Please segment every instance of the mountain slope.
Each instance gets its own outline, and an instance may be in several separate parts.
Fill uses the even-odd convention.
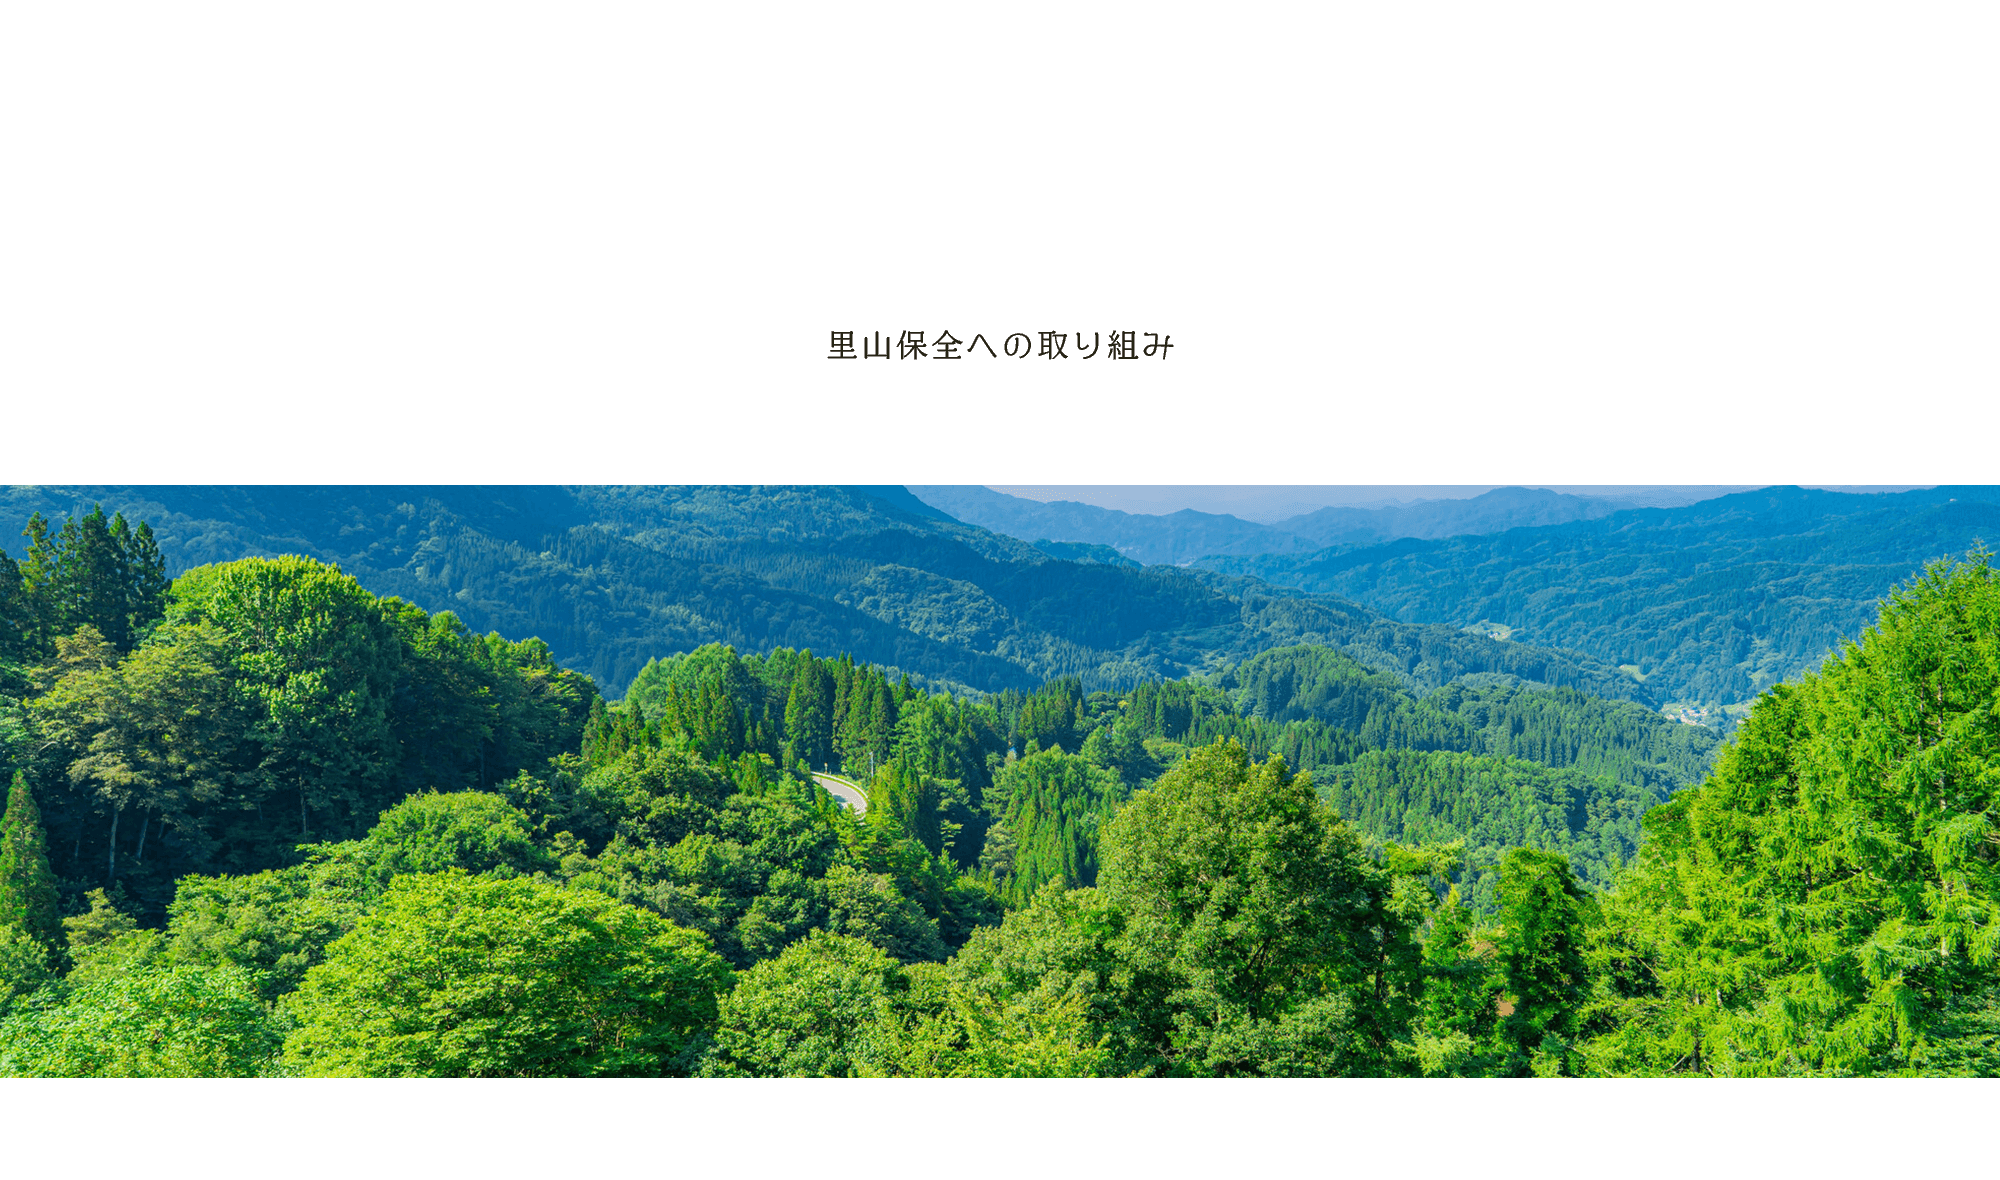
[[[1506,625],[1516,640],[1580,651],[1608,663],[1630,666],[1660,698],[1736,702],[1817,663],[1845,637],[1857,634],[1874,616],[1878,599],[1932,558],[1964,553],[1983,540],[2000,539],[2000,489],[1982,486],[1867,495],[1779,488],[1729,495],[1683,508],[1621,511],[1601,519],[1473,537],[1330,548],[1312,554],[1215,558],[1203,566],[1363,602],[1406,622]]]
[[[1398,623],[1353,603],[1213,572],[1060,560],[1018,540],[949,519],[890,487],[149,487],[10,488],[0,492],[0,535],[14,538],[34,510],[59,517],[94,504],[152,521],[171,573],[212,561],[293,552],[337,563],[375,593],[398,595],[431,611],[450,609],[476,630],[543,638],[564,666],[588,673],[615,697],[649,659],[719,641],[747,652],[786,647],[850,654],[937,685],[992,691],[1074,674],[1094,689],[1211,670],[1272,647],[1308,642],[1335,645],[1362,663],[1424,689],[1479,671],[1642,700],[1649,694],[1608,666],[1570,654],[1487,640],[1451,628]]]
[[[1436,500],[1381,508],[1329,507],[1267,525],[1189,509],[1162,515],[1135,514],[1072,501],[1038,502],[974,486],[923,486],[910,489],[917,497],[963,521],[1024,540],[1102,544],[1144,564],[1185,564],[1206,556],[1302,553],[1337,544],[1372,544],[1404,537],[1434,538],[1464,534],[1490,534],[1512,528],[1562,523],[1605,516],[1630,505],[1615,499],[1569,495],[1543,489],[1503,488],[1465,499]]]

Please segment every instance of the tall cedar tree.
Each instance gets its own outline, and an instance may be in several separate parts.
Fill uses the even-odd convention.
[[[58,544],[50,537],[48,521],[38,512],[31,516],[22,535],[29,540],[27,558],[20,568],[26,608],[22,639],[26,652],[33,656],[44,656],[51,651],[54,636],[67,633],[58,608],[59,580]]]
[[[131,649],[131,621],[128,610],[126,555],[100,505],[95,507],[78,523],[74,545],[63,554],[67,565],[65,595],[72,620],[76,625],[92,625],[121,652]],[[126,532],[121,514],[118,532]],[[66,540],[70,535],[66,522],[64,533]]]
[[[30,639],[35,625],[31,602],[24,585],[22,569],[5,550],[0,550],[0,662],[20,662],[30,656]]]
[[[1568,1039],[1575,1034],[1575,1016],[1589,983],[1583,951],[1591,901],[1573,877],[1565,857],[1523,847],[1510,850],[1501,863],[1499,889],[1503,929],[1498,958],[1512,997],[1513,1010],[1501,1029],[1517,1055],[1512,1065],[1515,1073],[1567,1070]]]
[[[164,558],[161,554],[150,522],[143,520],[127,534],[123,528],[123,516],[113,517],[113,534],[120,542],[126,580],[127,606],[132,622],[132,635],[135,642],[143,634],[143,629],[164,616],[167,594],[171,581],[166,574]]]
[[[50,948],[61,946],[61,929],[54,878],[49,866],[39,810],[21,771],[15,771],[4,817],[0,819],[0,926],[10,925],[19,927]]]
[[[23,532],[30,542],[26,563],[18,564],[8,557],[0,566],[0,659],[44,658],[52,654],[54,640],[89,625],[121,652],[129,652],[149,627],[163,617],[169,578],[149,522],[132,529],[120,513],[107,520],[100,505],[80,520],[69,518],[52,538],[47,520],[37,512]]]

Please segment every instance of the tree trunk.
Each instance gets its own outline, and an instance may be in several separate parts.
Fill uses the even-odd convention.
[[[123,807],[118,807],[114,809],[111,821],[108,844],[107,890],[115,880],[116,854],[116,836]]]
[[[301,842],[308,840],[307,805],[305,788],[302,782],[299,789],[299,795],[301,822]]]
[[[142,816],[142,825],[138,840],[134,859],[136,864],[143,864],[143,854],[147,836],[150,819],[150,814]]]

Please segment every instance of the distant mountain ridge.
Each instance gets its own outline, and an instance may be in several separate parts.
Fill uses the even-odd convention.
[[[1543,489],[1504,487],[1464,500],[1436,500],[1400,507],[1365,509],[1330,507],[1274,525],[1318,546],[1345,544],[1373,544],[1405,537],[1425,539],[1467,535],[1489,535],[1515,528],[1547,526],[1600,518],[1632,506],[1616,498],[1575,496]]]
[[[1602,517],[1632,506],[1617,498],[1576,496],[1542,489],[1500,488],[1475,497],[1374,508],[1329,507],[1267,525],[1228,515],[1185,510],[1158,516],[1130,513],[1072,501],[1041,502],[999,493],[981,486],[912,486],[914,496],[960,520],[1027,541],[1045,540],[1106,545],[1143,564],[1185,565],[1209,556],[1305,553],[1333,545],[1368,545],[1405,537],[1428,539],[1465,534],[1490,534],[1517,527],[1534,527]]]
[[[1183,565],[1208,554],[1304,551],[1314,546],[1277,529],[1233,516],[1186,509],[1163,516],[1136,514],[1073,501],[1042,502],[1008,495],[980,486],[913,486],[909,489],[917,498],[965,522],[1031,543],[1040,540],[1108,546],[1123,556],[1144,564]]]
[[[1625,510],[1595,519],[1511,530],[1496,535],[1401,539],[1374,546],[1338,545],[1310,553],[1221,556],[1199,563],[1210,568],[1363,602],[1406,622],[1505,625],[1514,639],[1580,651],[1631,670],[1663,698],[1735,703],[1820,662],[1841,641],[1856,638],[1874,619],[1879,599],[1934,558],[1963,555],[1982,543],[2000,542],[2000,488],[1962,486],[1869,495],[1775,487],[1720,497],[1686,507]]]

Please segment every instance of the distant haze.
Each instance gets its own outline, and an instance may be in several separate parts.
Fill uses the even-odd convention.
[[[1268,524],[1328,507],[1390,507],[1422,501],[1473,498],[1502,485],[986,485],[995,491],[1040,502],[1073,501],[1136,514],[1163,515],[1186,509],[1235,516],[1241,519]],[[1522,485],[1575,495],[1629,500],[1632,507],[1676,507],[1768,485]],[[1862,486],[1806,485],[1842,492],[1898,492],[1929,485]]]

